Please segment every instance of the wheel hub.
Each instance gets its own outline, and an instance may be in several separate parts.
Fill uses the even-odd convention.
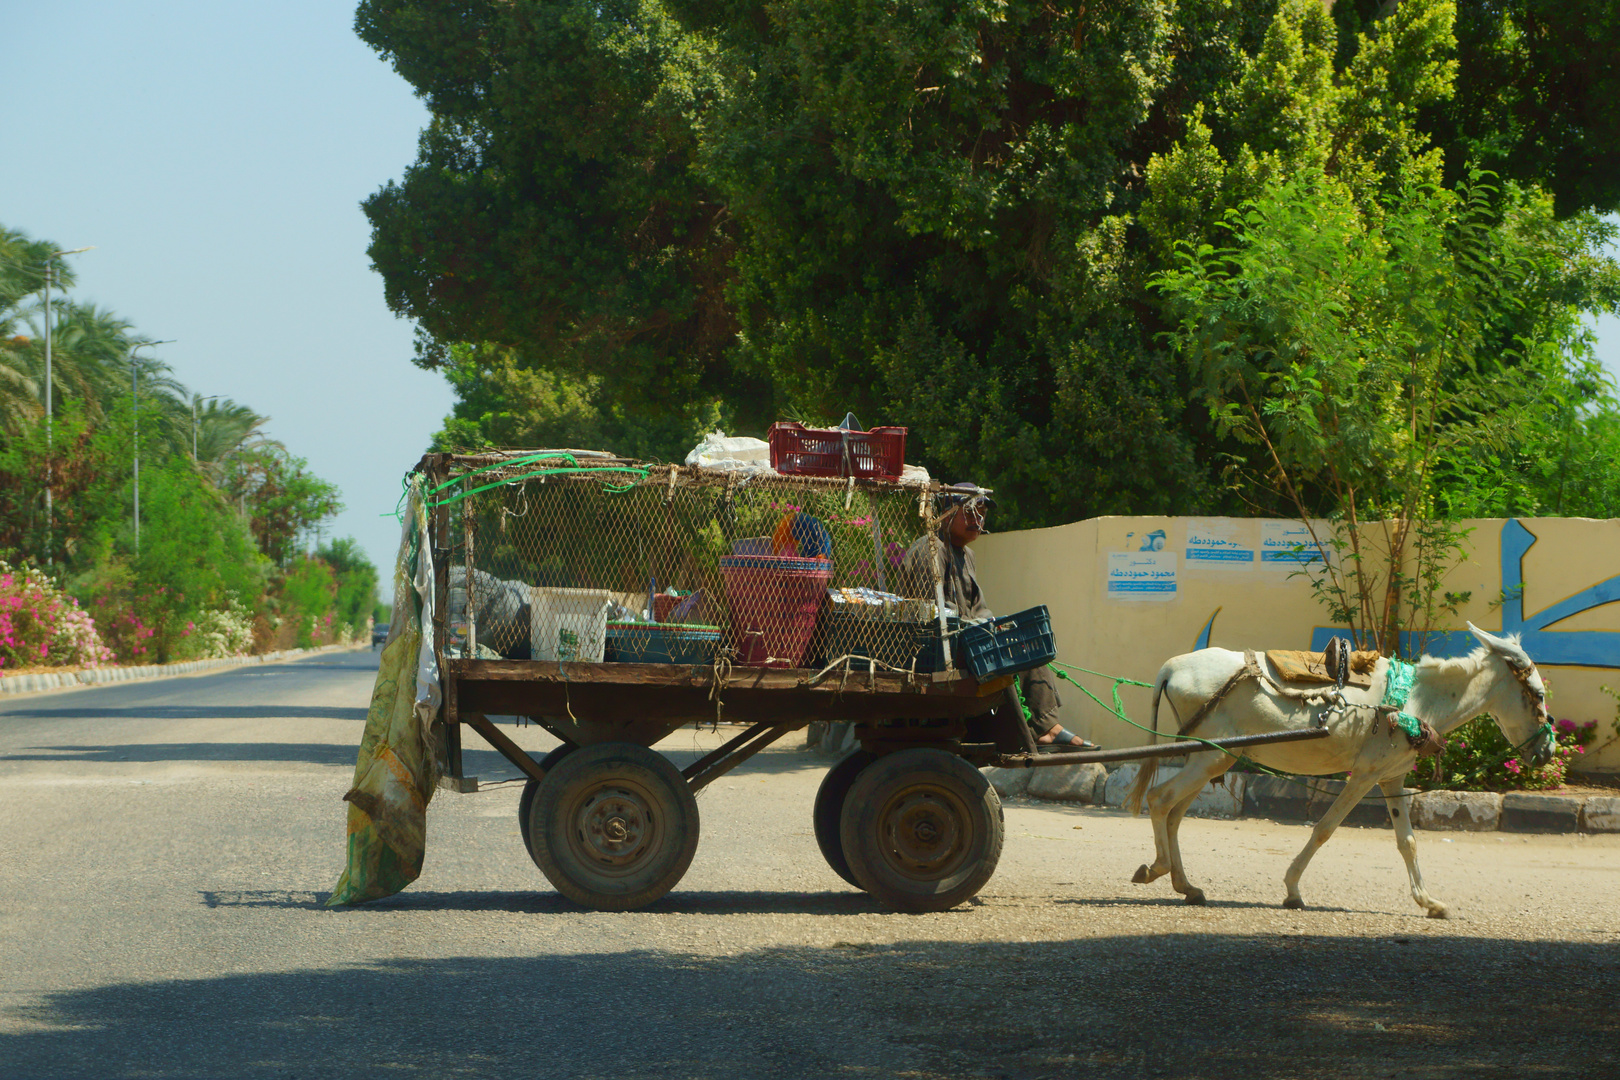
[[[582,803],[578,815],[578,834],[584,853],[594,862],[610,866],[622,866],[633,862],[644,854],[654,829],[648,806],[636,793],[617,787],[598,790]]]
[[[903,792],[887,809],[883,831],[890,842],[886,845],[891,858],[911,875],[941,876],[950,872],[963,855],[967,831],[959,808],[940,792],[925,789]]]

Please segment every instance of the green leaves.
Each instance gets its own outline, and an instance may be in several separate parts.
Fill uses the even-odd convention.
[[[1180,325],[1166,336],[1193,370],[1217,430],[1266,452],[1240,482],[1258,499],[1277,491],[1300,518],[1333,517],[1340,565],[1326,567],[1316,581],[1328,606],[1376,648],[1395,649],[1400,627],[1427,629],[1445,606],[1441,582],[1461,547],[1446,520],[1465,500],[1472,515],[1502,511],[1480,503],[1509,498],[1501,455],[1546,426],[1546,399],[1562,400],[1570,320],[1579,321],[1576,307],[1535,302],[1562,256],[1549,205],[1512,188],[1501,190],[1477,175],[1453,192],[1430,185],[1409,186],[1363,213],[1343,184],[1310,166],[1225,217],[1229,247],[1181,245],[1178,266],[1151,279],[1178,315]],[[1507,325],[1515,327],[1512,344],[1492,350]],[[1578,417],[1567,409],[1557,427],[1567,433]]]
[[[842,416],[910,426],[912,457],[943,475],[971,475],[1000,489],[1003,524],[1047,524],[1103,512],[1277,511],[1275,454],[1304,469],[1297,498],[1322,510],[1348,492],[1394,506],[1379,477],[1421,474],[1429,499],[1453,458],[1505,445],[1504,424],[1482,425],[1507,373],[1571,337],[1547,332],[1573,306],[1600,304],[1608,272],[1528,187],[1471,183],[1463,138],[1438,120],[1501,103],[1452,93],[1489,51],[1467,36],[1496,15],[1468,6],[1459,53],[1453,3],[1233,5],[1215,0],[1131,0],[1064,8],[1036,1],[690,0],[365,0],[356,29],[424,95],[434,113],[414,166],[367,201],[374,259],[393,309],[419,321],[422,364],[445,369],[463,397],[441,445],[590,436],[622,451],[676,457],[709,417],[756,435],[780,415]],[[1444,406],[1421,417],[1413,402],[1440,384]],[[1234,459],[1245,482],[1223,492],[1216,475]],[[1564,270],[1528,249],[1564,251]],[[1529,25],[1511,5],[1502,25]],[[1531,48],[1504,40],[1494,57]]]

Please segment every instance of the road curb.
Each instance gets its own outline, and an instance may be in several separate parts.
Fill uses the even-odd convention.
[[[1414,828],[1436,831],[1497,831],[1544,834],[1620,832],[1620,797],[1564,795],[1538,792],[1505,793],[1404,790]],[[1265,774],[1227,774],[1223,787],[1206,787],[1189,810],[1189,816],[1232,818],[1258,817],[1291,822],[1315,822],[1344,788],[1344,781],[1315,777],[1287,778]],[[1095,805],[1121,806],[1139,767],[1127,763],[1095,781]],[[1383,794],[1376,787],[1348,815],[1344,824],[1389,828],[1390,824]],[[1062,784],[1032,782],[1020,793],[1041,801],[1072,802],[1084,800],[1062,791]],[[1176,769],[1161,767],[1159,781],[1173,775]],[[1064,772],[1075,766],[1025,772]]]
[[[1579,831],[1583,799],[1573,797],[1523,792],[1513,792],[1503,794],[1500,831],[1546,833],[1566,833]]]
[[[324,652],[355,651],[366,646],[358,643],[351,645],[329,645],[303,649],[281,650],[267,654],[191,661],[171,664],[77,669],[72,671],[31,673],[0,677],[0,695],[22,695],[116,683],[153,681],[227,668],[292,660]]]

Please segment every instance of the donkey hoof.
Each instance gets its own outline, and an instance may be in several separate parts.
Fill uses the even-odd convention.
[[[1205,905],[1206,901],[1205,893],[1200,889],[1194,888],[1190,888],[1184,898],[1186,904],[1191,905],[1201,906]]]
[[[1429,918],[1436,919],[1450,919],[1450,910],[1444,905],[1438,905],[1429,909],[1427,914]]]
[[[1147,864],[1142,864],[1138,869],[1130,880],[1134,883],[1148,883],[1151,879],[1149,875],[1149,868]]]
[[[1302,897],[1291,896],[1285,899],[1282,906],[1286,909],[1296,910],[1303,909],[1305,906]]]

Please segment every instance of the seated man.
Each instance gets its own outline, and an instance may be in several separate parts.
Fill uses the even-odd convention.
[[[995,503],[972,483],[957,483],[942,490],[940,500],[948,507],[941,519],[939,533],[944,553],[943,582],[944,600],[965,620],[991,617],[976,577],[974,556],[967,547],[983,533],[986,510]],[[1092,750],[1100,747],[1064,729],[1057,720],[1060,703],[1055,672],[1045,665],[1019,675],[1020,689],[1029,714],[1025,717],[1040,746],[1068,750]],[[909,581],[911,595],[929,598],[933,597],[933,546],[929,536],[923,536],[909,547],[902,562],[902,572]]]

